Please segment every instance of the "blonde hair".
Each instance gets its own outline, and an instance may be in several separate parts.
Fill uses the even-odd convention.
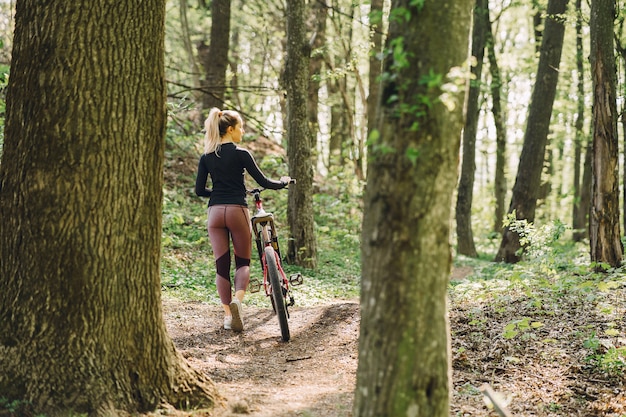
[[[217,108],[212,108],[204,123],[205,130],[204,147],[204,152],[207,154],[214,152],[218,152],[221,144],[221,139],[227,132],[228,127],[235,127],[237,124],[242,122],[241,117],[238,112],[231,110],[225,110],[223,111]]]

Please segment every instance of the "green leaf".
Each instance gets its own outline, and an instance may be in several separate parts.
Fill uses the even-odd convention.
[[[519,333],[517,330],[508,330],[503,333],[503,337],[508,340],[511,339],[515,338]]]

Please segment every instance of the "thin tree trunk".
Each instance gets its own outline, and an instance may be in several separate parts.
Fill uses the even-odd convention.
[[[578,242],[586,237],[588,228],[587,223],[587,215],[588,211],[582,205],[581,179],[582,163],[582,153],[585,142],[584,125],[585,102],[584,89],[584,63],[583,38],[582,27],[583,23],[581,5],[582,7],[582,0],[576,0],[576,56],[577,78],[577,113],[575,123],[575,127],[574,168],[574,176],[573,181],[574,193],[573,216],[573,240]]]
[[[364,215],[362,233],[362,263],[361,320],[359,344],[359,361],[353,413],[355,417],[390,417],[394,416],[443,417],[449,416],[449,347],[446,294],[451,264],[451,250],[449,239],[452,194],[456,185],[463,102],[462,94],[452,94],[449,102],[442,103],[440,85],[429,87],[418,81],[426,76],[441,75],[446,83],[450,69],[467,61],[467,45],[473,1],[430,0],[417,4],[408,0],[393,0],[391,13],[407,10],[407,18],[391,20],[387,44],[402,41],[403,60],[386,59],[384,68],[387,75],[380,99],[379,137],[370,141],[368,157],[368,180],[364,201]]]
[[[207,49],[203,42],[198,46],[199,54],[205,73],[205,77],[203,85],[203,109],[209,109],[213,107],[224,108],[225,103],[226,83],[226,71],[228,64],[228,55],[230,48],[230,28],[231,0],[213,0],[211,4],[211,22],[210,44]]]
[[[188,13],[188,0],[179,0],[179,9],[181,24],[183,43],[189,64],[189,68],[192,78],[193,94],[195,102],[200,102],[202,95],[200,89],[201,85],[200,80],[200,75],[196,59],[194,55],[191,40],[187,15]]]
[[[311,146],[313,150],[317,150],[317,136],[319,132],[318,110],[319,102],[319,92],[321,83],[322,71],[324,60],[324,53],[323,49],[326,44],[326,23],[328,12],[327,6],[321,2],[313,2],[310,6],[312,10],[310,14],[312,21],[308,23],[313,35],[313,44],[311,45],[313,52],[309,64],[309,71],[310,77],[308,91],[308,118],[312,141]]]
[[[506,125],[504,121],[505,117],[502,102],[501,91],[503,87],[502,75],[497,60],[491,20],[488,13],[486,17],[486,21],[488,28],[486,35],[486,41],[487,53],[491,78],[491,88],[492,110],[496,132],[496,164],[494,178],[494,191],[495,201],[494,222],[493,231],[499,234],[503,231],[503,222],[505,211],[505,201],[507,189],[506,172]]]
[[[288,219],[290,227],[291,237],[289,242],[287,255],[290,261],[298,265],[310,268],[314,268],[316,264],[316,243],[314,231],[314,216],[312,200],[313,174],[313,161],[311,149],[311,134],[308,127],[307,110],[307,92],[308,94],[310,47],[306,34],[306,26],[304,21],[305,5],[304,0],[288,0],[286,12],[287,22],[287,55],[285,71],[285,81],[287,93],[287,125],[289,169],[290,176],[297,179],[297,184],[289,189]]]
[[[590,245],[591,261],[596,264],[596,269],[605,270],[605,263],[615,268],[621,265],[623,254],[623,247],[620,239],[618,157],[617,109],[616,104],[616,77],[614,57],[613,22],[615,2],[608,0],[592,0],[590,25],[591,35],[591,52],[590,56],[593,88],[593,119],[594,123],[593,144],[593,154],[592,197],[590,219]]]
[[[475,160],[475,147],[478,121],[480,109],[479,100],[481,94],[482,74],[487,26],[488,0],[477,0],[475,5],[473,14],[472,47],[472,55],[476,61],[471,70],[473,78],[470,84],[467,102],[467,114],[463,131],[462,160],[461,174],[458,188],[456,210],[457,252],[462,255],[477,257],[471,222],[471,214],[475,172],[476,167]]]
[[[369,92],[367,100],[368,130],[368,139],[377,125],[378,106],[380,94],[380,76],[382,72],[383,34],[383,10],[384,0],[371,0],[370,13],[370,21],[372,36],[371,42],[372,46],[369,57]]]
[[[523,147],[518,168],[518,172],[513,190],[509,213],[515,213],[516,219],[525,219],[530,222],[534,222],[537,201],[550,122],[555,96],[564,35],[563,13],[565,13],[568,0],[549,0],[548,7],[548,14],[546,19],[536,80],[532,95]],[[509,228],[505,228],[500,247],[495,260],[513,263],[520,260],[519,250],[521,246],[518,234]]]
[[[12,68],[8,89],[4,154],[0,170],[0,394],[8,399],[29,401],[38,413],[49,415],[114,415],[152,411],[164,400],[176,405],[210,406],[218,396],[209,380],[190,369],[167,335],[161,307],[160,276],[160,252],[164,143],[166,124],[164,60],[164,0],[122,3],[115,1],[49,2],[18,0]]]

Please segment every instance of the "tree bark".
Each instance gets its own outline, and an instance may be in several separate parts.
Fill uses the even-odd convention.
[[[582,0],[576,0],[576,45],[577,89],[577,113],[575,122],[575,126],[574,167],[574,171],[573,186],[574,190],[573,219],[572,223],[573,233],[573,240],[578,242],[586,237],[588,229],[587,216],[589,206],[583,207],[581,184],[582,178],[582,158],[583,150],[587,141],[584,132],[585,94],[584,85],[584,66],[583,35],[582,31],[583,27],[582,10],[581,11]]]
[[[312,56],[309,61],[309,71],[310,77],[308,89],[308,118],[312,141],[311,146],[312,150],[317,150],[317,136],[319,132],[318,107],[319,105],[319,93],[321,82],[326,42],[326,23],[328,12],[326,4],[319,2],[314,2],[309,6],[311,9],[309,26],[313,35],[313,42],[311,46],[313,51]]]
[[[592,195],[589,232],[591,261],[596,264],[598,269],[605,269],[604,263],[616,268],[622,264],[623,248],[620,237],[619,180],[618,173],[618,142],[616,92],[616,75],[614,58],[613,25],[615,2],[608,0],[592,0],[590,27],[591,39],[591,51],[590,55],[593,91],[593,124]]]
[[[507,189],[506,172],[506,144],[507,138],[504,110],[502,106],[502,95],[501,93],[503,85],[502,75],[497,60],[495,49],[495,44],[490,16],[487,8],[486,24],[488,25],[486,45],[491,79],[491,86],[492,112],[496,133],[496,164],[494,178],[494,192],[495,202],[493,231],[499,234],[503,232],[503,222],[505,211],[505,201]]]
[[[367,100],[368,128],[368,139],[371,135],[377,125],[377,120],[380,91],[380,77],[382,70],[382,64],[383,44],[384,40],[383,33],[383,12],[384,0],[371,0],[370,13],[370,22],[372,34],[371,42],[372,46],[369,57],[369,92]]]
[[[479,100],[481,93],[482,71],[486,41],[488,0],[477,0],[473,11],[472,49],[472,55],[476,61],[471,70],[473,78],[470,84],[467,102],[467,114],[463,131],[462,160],[461,172],[457,195],[456,214],[457,250],[459,254],[471,257],[477,257],[471,221],[471,214],[475,173],[476,164],[475,155],[477,128],[480,109]]]
[[[207,49],[203,42],[198,47],[200,59],[206,74],[203,84],[203,109],[209,109],[214,107],[221,108],[225,108],[226,78],[226,70],[228,66],[228,55],[230,47],[230,28],[231,0],[213,0],[211,4],[211,23],[210,44]]]
[[[52,415],[66,415],[70,412],[112,416],[118,410],[145,413],[165,401],[178,406],[210,406],[218,397],[212,382],[189,368],[168,337],[162,315],[160,292],[160,251],[164,140],[166,124],[164,58],[164,0],[122,3],[115,1],[42,2],[34,0],[18,0],[11,76],[8,88],[4,152],[0,172],[0,373],[0,396],[30,402],[36,411]]]
[[[540,51],[540,56],[535,84],[532,95],[524,141],[511,201],[508,212],[515,213],[517,219],[525,219],[530,222],[534,222],[537,200],[544,160],[551,115],[555,97],[558,78],[558,74],[563,44],[564,30],[563,15],[566,10],[568,0],[549,0],[547,13]],[[518,234],[509,228],[505,228],[500,247],[495,259],[501,261],[512,263],[519,261],[520,257],[519,251],[521,247]]]
[[[309,78],[309,69],[310,47],[307,38],[304,17],[306,8],[304,0],[288,0],[286,12],[287,22],[287,56],[285,70],[285,82],[287,93],[287,131],[289,168],[290,176],[297,179],[297,184],[289,189],[288,219],[291,235],[288,246],[287,256],[290,261],[298,265],[310,268],[314,268],[316,264],[316,242],[314,232],[314,223],[312,197],[313,175],[313,161],[311,149],[312,140],[307,117],[307,98]]]
[[[467,62],[467,43],[473,1],[431,0],[418,4],[409,0],[393,0],[391,15],[403,16],[390,22],[387,47],[394,46],[396,53],[386,57],[380,106],[379,137],[371,138],[368,155],[368,179],[364,200],[364,215],[362,233],[362,261],[361,322],[359,344],[359,359],[353,416],[358,417],[414,416],[443,417],[449,415],[449,348],[446,294],[451,264],[451,249],[449,239],[452,194],[456,184],[461,130],[463,126],[463,87],[453,92],[450,85],[465,86],[466,77],[450,78],[450,70]],[[433,83],[423,81],[430,76]],[[434,82],[441,75],[442,83]]]
[[[195,55],[194,56],[189,27],[188,18],[188,4],[187,0],[179,0],[179,12],[181,24],[182,39],[189,66],[189,70],[191,74],[193,90],[193,96],[196,103],[200,103],[202,96],[201,89],[200,75]]]

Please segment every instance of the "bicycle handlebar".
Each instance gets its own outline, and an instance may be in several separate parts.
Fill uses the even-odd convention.
[[[246,193],[250,195],[255,195],[253,194],[259,193],[263,191],[267,190],[267,188],[253,188],[255,189],[247,190],[246,189]],[[296,184],[296,180],[295,178],[291,178],[291,179],[287,184],[287,185],[292,184]]]

